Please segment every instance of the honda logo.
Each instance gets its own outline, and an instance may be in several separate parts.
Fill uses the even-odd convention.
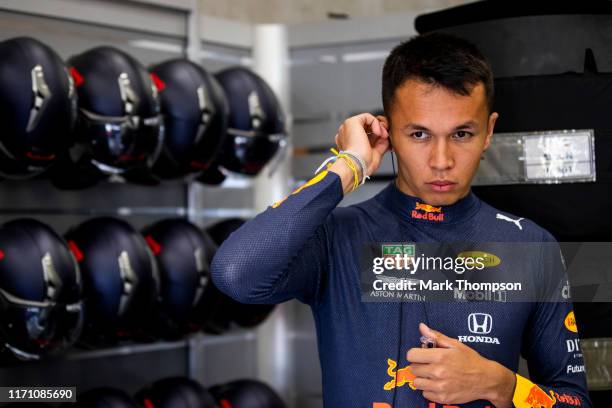
[[[490,314],[482,313],[471,313],[468,317],[468,325],[469,331],[475,334],[489,334],[492,329],[492,317]]]

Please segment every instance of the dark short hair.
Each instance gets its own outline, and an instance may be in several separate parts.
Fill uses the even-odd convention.
[[[489,111],[492,111],[494,92],[493,76],[489,63],[477,47],[468,41],[448,34],[440,33],[429,33],[416,36],[407,41],[400,44],[393,49],[384,64],[382,78],[382,97],[384,110],[389,115],[396,91],[406,80],[415,79],[428,84],[441,86],[457,94],[466,96],[470,94],[474,86],[480,82],[484,84],[485,92]]]

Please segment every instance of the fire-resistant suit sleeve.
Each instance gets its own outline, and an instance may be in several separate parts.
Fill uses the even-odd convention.
[[[340,178],[336,173],[323,171],[282,200],[274,204],[232,233],[223,243],[215,255],[211,268],[211,277],[216,286],[227,295],[242,303],[260,303],[267,304],[278,303],[294,298],[311,305],[316,299],[322,275],[327,268],[328,262],[327,237],[327,218],[344,196]]]
[[[549,293],[535,305],[523,337],[522,354],[527,359],[530,380],[518,375],[513,401],[515,408],[529,408],[533,407],[560,408],[571,407],[592,408],[588,395],[583,357],[580,349],[578,333],[573,311],[573,306],[568,293],[566,301],[551,301],[552,297]],[[560,264],[564,264],[558,245],[548,233],[544,240],[552,244],[542,261],[542,269],[558,268]],[[556,282],[548,282],[547,291],[551,293],[551,289],[560,294],[562,289],[558,284],[558,274],[554,274]]]

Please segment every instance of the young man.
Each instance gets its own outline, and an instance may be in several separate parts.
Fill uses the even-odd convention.
[[[223,292],[244,303],[278,303],[294,298],[311,305],[316,324],[326,408],[449,407],[590,407],[571,303],[531,302],[362,302],[359,259],[365,242],[453,242],[475,240],[486,242],[555,242],[551,235],[532,222],[497,211],[474,196],[469,189],[483,152],[489,147],[498,113],[492,112],[493,82],[488,62],[474,46],[463,40],[440,33],[419,36],[397,46],[386,60],[383,72],[382,96],[386,117],[361,114],[345,120],[334,139],[338,148],[352,153],[338,160],[286,198],[245,224],[221,246],[212,264],[212,279]],[[398,157],[398,178],[373,198],[351,207],[336,208],[344,194],[349,194],[364,177],[376,171],[385,152],[392,149]],[[515,374],[521,353],[529,362],[530,380]],[[422,335],[434,342],[435,348],[421,348]]]

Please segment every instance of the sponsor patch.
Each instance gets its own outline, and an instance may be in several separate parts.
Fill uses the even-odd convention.
[[[516,375],[516,383],[515,392],[513,396],[513,403],[516,408],[552,408],[557,401],[552,390],[548,394],[541,388],[529,380],[517,374]]]
[[[397,361],[388,358],[387,363],[388,364],[387,373],[392,379],[385,384],[383,388],[388,391],[393,389],[397,387],[398,388],[407,385],[414,390],[416,389],[413,384],[413,382],[416,377],[411,373],[410,365],[396,370],[397,366]]]
[[[577,333],[577,327],[575,319],[574,311],[570,311],[566,317],[564,321],[565,326],[568,330],[572,332]]]
[[[497,266],[501,263],[501,259],[497,256],[493,254],[482,251],[463,251],[456,256],[459,258],[464,258],[471,259],[475,262],[481,263],[485,267],[492,267]]]
[[[442,211],[442,207],[437,207],[427,204],[416,202],[415,207],[411,212],[411,217],[414,219],[419,219],[437,222],[443,222],[445,214]]]

